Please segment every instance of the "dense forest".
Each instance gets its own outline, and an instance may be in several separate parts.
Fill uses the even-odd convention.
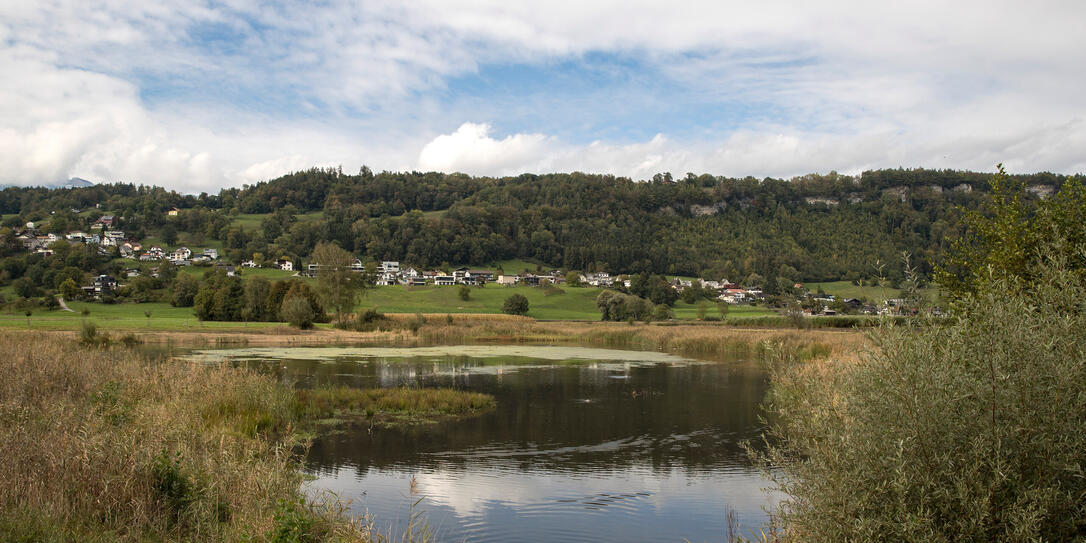
[[[256,256],[306,258],[319,241],[332,241],[364,259],[401,261],[424,268],[463,264],[486,265],[513,257],[536,262],[543,266],[586,271],[669,274],[740,280],[752,276],[804,281],[869,278],[881,274],[893,280],[902,277],[901,253],[910,252],[923,274],[929,273],[947,241],[961,235],[963,211],[985,209],[990,174],[947,170],[904,169],[868,171],[856,176],[832,174],[783,179],[731,178],[691,174],[676,180],[665,174],[640,182],[620,177],[575,173],[492,178],[430,172],[373,172],[364,166],[357,175],[344,174],[341,169],[311,169],[247,187],[224,189],[217,194],[186,195],[153,186],[118,183],[67,189],[11,187],[0,192],[2,258],[20,255],[12,231],[35,220],[56,234],[86,227],[98,214],[115,214],[128,239],[151,237],[172,245],[180,231],[222,241],[225,255],[236,262]],[[1040,196],[1063,185],[1067,176],[1044,173],[1014,177]],[[19,264],[5,264],[2,279],[10,283],[32,264],[26,255]],[[234,221],[241,214],[264,214],[256,228]],[[177,216],[166,215],[171,208],[181,209]]]

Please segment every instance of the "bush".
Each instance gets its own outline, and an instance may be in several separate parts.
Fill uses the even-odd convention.
[[[418,334],[418,331],[426,324],[426,320],[424,316],[420,313],[416,313],[413,319],[408,322],[408,327],[414,334]]]
[[[788,533],[808,541],[1066,541],[1081,538],[1086,528],[1086,434],[1082,427],[1086,412],[1086,308],[1081,301],[1086,298],[1081,272],[1058,265],[1049,267],[1031,293],[1016,279],[997,279],[986,293],[965,297],[954,322],[919,326],[885,326],[872,333],[874,349],[859,362],[797,367],[776,366],[768,406],[777,417],[770,435],[773,445],[762,458],[775,468],[769,474],[786,497],[775,514]]]
[[[111,340],[107,334],[98,332],[96,324],[88,321],[83,321],[80,330],[80,343],[84,345],[93,346],[108,346]]]
[[[471,289],[466,285],[461,285],[458,289],[458,297],[463,301],[469,301],[471,296]]]
[[[300,329],[309,329],[313,327],[315,315],[310,303],[306,298],[299,296],[292,296],[284,299],[280,312],[280,315],[291,325]]]
[[[353,321],[345,321],[334,323],[335,328],[366,332],[385,328],[389,323],[389,319],[375,308],[369,308],[357,314]]]
[[[605,290],[597,296],[596,303],[597,307],[601,312],[601,320],[620,321],[632,319],[643,320],[651,318],[654,305],[650,301],[640,297],[611,290]]]
[[[525,315],[529,310],[529,302],[527,298],[520,294],[514,294],[505,299],[502,309],[503,313],[514,315]]]

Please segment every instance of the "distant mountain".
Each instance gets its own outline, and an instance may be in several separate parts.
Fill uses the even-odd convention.
[[[93,182],[77,177],[73,177],[66,182],[62,184],[58,183],[49,187],[59,187],[70,188],[77,188],[93,186],[94,184]]]
[[[40,187],[49,189],[72,188],[81,188],[93,186],[96,184],[92,182],[78,177],[73,177],[66,181],[59,181],[52,183],[42,183],[35,185],[27,185],[33,187]],[[23,185],[7,184],[0,184],[0,190],[12,187],[18,187]]]

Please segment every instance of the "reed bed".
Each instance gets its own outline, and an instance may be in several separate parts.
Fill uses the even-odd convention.
[[[619,348],[643,349],[674,353],[693,357],[760,356],[766,348],[785,348],[802,359],[811,359],[861,350],[865,340],[862,333],[850,330],[829,330],[825,329],[797,330],[736,328],[717,325],[678,325],[672,326],[614,323],[517,322],[463,325],[427,326],[419,332],[419,341],[427,343],[467,343],[480,342],[523,343],[574,343]]]
[[[0,541],[270,541],[301,526],[316,541],[365,541],[368,527],[348,522],[334,502],[327,506],[308,504],[299,493],[301,479],[293,452],[294,398],[291,391],[244,369],[148,361],[130,350],[79,347],[74,341],[17,333],[0,333],[0,434],[5,453],[0,466]]]
[[[363,415],[371,419],[390,415],[398,418],[407,416],[416,421],[431,420],[435,417],[462,416],[493,409],[496,405],[492,395],[448,389],[433,389],[405,387],[381,389],[361,389],[344,387],[297,390],[294,408],[300,419],[312,420],[355,415]]]
[[[428,323],[447,323],[451,320],[451,324],[508,323],[532,323],[536,320],[529,317],[517,315],[495,314],[451,313],[385,313],[384,316],[394,321],[405,322],[421,317]]]

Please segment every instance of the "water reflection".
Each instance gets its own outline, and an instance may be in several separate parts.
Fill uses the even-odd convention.
[[[763,522],[764,485],[738,444],[759,434],[758,405],[766,391],[766,375],[755,365],[743,362],[703,363],[656,353],[649,355],[594,349],[571,358],[568,352],[518,346],[516,353],[498,348],[487,352],[391,350],[400,357],[362,352],[301,352],[296,359],[284,348],[272,360],[269,353],[233,352],[232,360],[274,373],[285,383],[305,387],[332,383],[353,386],[448,386],[494,394],[499,408],[481,416],[439,425],[386,429],[355,426],[316,440],[305,465],[316,477],[313,486],[334,490],[352,501],[355,512],[368,512],[395,529],[405,524],[411,503],[421,497],[427,520],[449,541],[718,541],[723,539],[726,507],[736,510],[744,527],[755,528]]]

